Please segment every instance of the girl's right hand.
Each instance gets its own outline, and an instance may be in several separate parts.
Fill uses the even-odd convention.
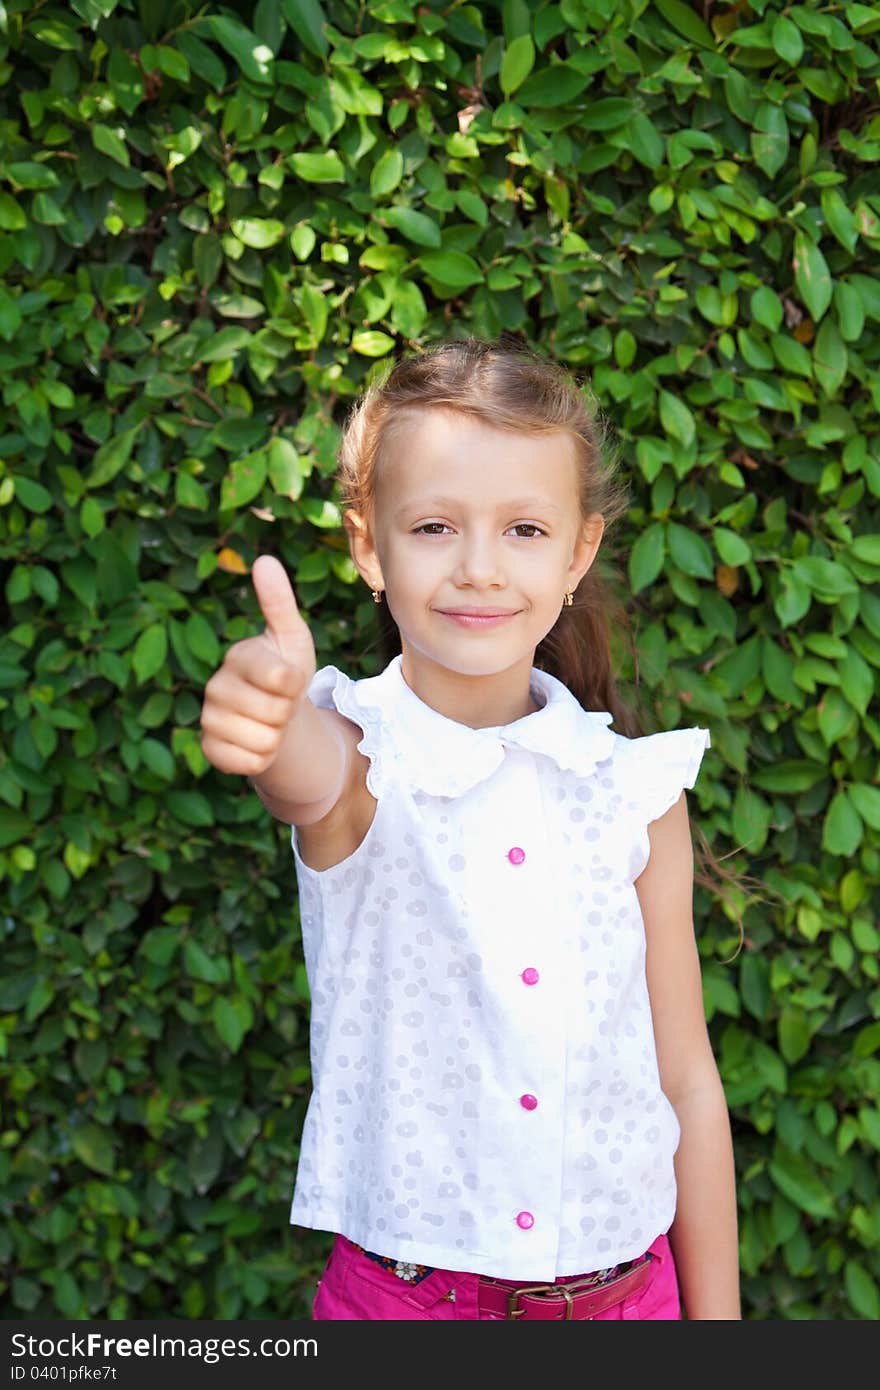
[[[252,569],[253,584],[266,625],[265,633],[232,644],[221,666],[207,683],[201,715],[202,749],[206,758],[222,772],[254,777],[268,771],[278,755],[287,726],[300,708],[317,667],[312,633],[299,613],[290,581],[280,561],[268,555],[257,558]]]

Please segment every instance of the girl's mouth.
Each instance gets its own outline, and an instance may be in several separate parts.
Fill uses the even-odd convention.
[[[440,614],[454,621],[462,626],[474,628],[487,628],[500,625],[512,619],[517,613],[511,612],[507,613],[483,614],[476,612],[459,612],[438,610]]]

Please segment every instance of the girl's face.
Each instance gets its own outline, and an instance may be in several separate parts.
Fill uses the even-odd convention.
[[[430,675],[431,666],[468,676],[490,676],[517,668],[530,671],[536,647],[557,621],[567,590],[574,589],[595,558],[604,525],[598,513],[583,524],[579,511],[573,445],[563,432],[538,436],[500,431],[470,417],[440,409],[415,412],[384,450],[377,477],[374,533],[371,537],[354,513],[346,514],[353,558],[371,588],[381,589],[400,631],[404,669],[408,676]],[[453,614],[501,612],[508,614],[499,621],[457,621]]]

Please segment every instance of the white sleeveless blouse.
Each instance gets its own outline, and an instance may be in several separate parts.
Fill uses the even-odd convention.
[[[648,826],[694,784],[710,733],[697,727],[629,739],[610,730],[611,714],[586,712],[562,682],[533,666],[530,689],[541,709],[505,726],[474,730],[431,709],[405,683],[398,655],[380,675],[354,681],[330,665],[317,672],[307,693],[317,706],[334,706],[364,730],[358,748],[371,759],[366,785],[378,802],[371,828],[354,853],[322,872],[306,867],[292,826],[305,961],[311,996],[311,1096],[304,1125],[290,1221],[334,1232],[392,1259],[538,1282],[599,1269],[639,1256],[672,1223],[676,1200],[673,1158],[680,1136],[678,1119],[660,1084],[645,971],[644,925],[634,884],[649,858]]]

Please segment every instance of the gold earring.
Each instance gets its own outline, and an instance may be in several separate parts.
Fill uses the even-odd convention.
[[[382,596],[381,591],[375,589],[371,590],[374,603],[379,604],[382,600]]]
[[[565,606],[572,606],[573,600],[573,591],[568,591],[565,595]]]

